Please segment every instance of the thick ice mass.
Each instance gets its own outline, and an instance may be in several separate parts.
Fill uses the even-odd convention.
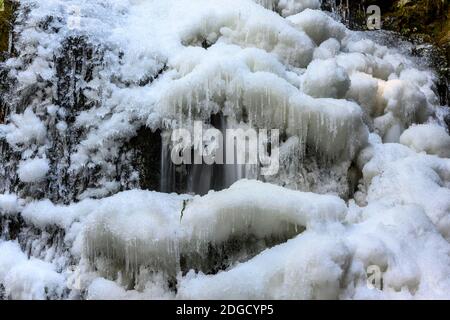
[[[7,112],[4,123],[0,124],[0,299],[340,299],[450,298],[450,136],[436,116],[442,111],[435,90],[435,74],[410,57],[370,39],[367,33],[353,32],[320,8],[320,0],[46,0],[21,0],[15,27],[16,55],[0,65],[2,88],[5,83],[0,102]],[[193,131],[194,121],[202,121],[206,127],[280,130],[280,170],[275,175],[264,177],[244,167],[177,167],[170,162],[169,134],[178,127]],[[370,279],[373,269],[381,274],[382,286],[372,287]],[[202,183],[203,195],[190,194],[194,183]],[[81,8],[77,17],[73,7]]]
[[[5,295],[13,299],[23,299],[27,300],[34,299],[44,300],[48,298],[56,298],[62,295],[65,286],[64,281],[64,276],[60,273],[56,272],[56,267],[52,264],[32,257],[28,258],[23,252],[16,242],[6,242],[0,241],[0,282],[3,286]]]
[[[424,124],[410,127],[400,136],[400,143],[409,147],[418,152],[424,152],[428,154],[433,154],[443,158],[450,158],[450,137],[444,127],[434,124]]]
[[[219,192],[212,192],[202,197],[187,197],[140,191],[131,191],[122,193],[102,202],[95,208],[86,222],[82,241],[84,245],[82,256],[95,264],[97,259],[104,259],[101,264],[114,265],[121,264],[118,270],[127,270],[127,272],[139,272],[139,268],[144,266],[154,271],[164,272],[175,277],[178,271],[191,267],[203,268],[204,272],[211,272],[205,262],[212,253],[219,255],[224,251],[231,255],[239,253],[233,251],[259,251],[272,242],[283,241],[307,228],[319,228],[325,220],[332,222],[342,220],[346,211],[346,207],[343,201],[336,197],[287,191],[280,187],[260,182],[243,180],[233,185],[230,189]],[[268,194],[275,199],[270,204],[266,201]],[[242,241],[236,248],[236,241]],[[130,207],[130,200],[134,205]]]

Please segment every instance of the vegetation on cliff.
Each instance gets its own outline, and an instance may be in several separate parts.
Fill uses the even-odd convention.
[[[446,44],[450,39],[449,7],[449,1],[445,0],[420,0],[416,1],[408,0],[395,1],[395,3],[385,15],[385,27],[392,30],[399,32],[404,35],[411,36],[421,35],[425,41],[432,42],[439,44]]]
[[[13,16],[15,5],[14,1],[8,0],[0,0],[0,60],[3,60],[4,56],[4,52],[8,51],[9,47],[9,37],[12,24]]]

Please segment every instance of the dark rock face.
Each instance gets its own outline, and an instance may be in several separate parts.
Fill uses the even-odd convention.
[[[107,173],[99,164],[88,164],[76,172],[71,169],[71,154],[75,153],[80,142],[86,138],[86,131],[75,123],[77,116],[82,112],[100,107],[101,101],[86,98],[86,92],[92,89],[87,85],[103,68],[104,49],[91,43],[83,36],[73,36],[65,39],[54,53],[50,64],[55,74],[50,80],[39,79],[38,83],[26,88],[17,88],[15,78],[8,78],[9,68],[0,64],[0,88],[2,92],[0,99],[0,120],[6,124],[10,123],[10,116],[16,113],[21,113],[30,106],[46,127],[47,133],[46,138],[49,146],[45,152],[45,156],[49,161],[50,169],[47,180],[37,183],[25,184],[20,181],[17,174],[18,165],[22,157],[22,149],[13,150],[3,138],[0,142],[0,151],[2,155],[0,162],[1,173],[4,178],[0,183],[0,192],[14,192],[21,198],[31,197],[35,199],[47,198],[56,203],[68,203],[79,200],[81,195],[88,189],[97,188],[103,179],[117,182],[116,192],[139,187],[159,191],[161,143],[160,133],[153,134],[149,129],[144,128],[137,132],[131,142],[123,140],[122,147],[113,151],[114,157],[109,160]],[[38,25],[43,30],[50,30],[57,33],[54,29],[54,18],[50,17]],[[57,112],[52,112],[39,106],[51,104],[57,106]],[[22,56],[18,58],[26,65],[32,62],[33,57]],[[147,83],[153,81],[163,70],[158,74],[147,79]],[[61,133],[59,124],[64,124],[65,130]],[[136,177],[136,172],[140,172],[140,177]]]
[[[55,117],[49,119],[48,127],[52,148],[55,152],[49,151],[49,159],[51,164],[51,170],[53,179],[49,181],[48,190],[51,194],[52,201],[57,201],[62,198],[67,202],[84,189],[82,186],[86,187],[93,183],[89,180],[95,175],[93,170],[87,169],[89,172],[84,175],[85,179],[70,176],[69,170],[70,162],[70,153],[75,151],[74,148],[79,141],[82,135],[82,131],[74,126],[75,117],[80,111],[95,107],[92,103],[88,104],[83,93],[82,83],[90,81],[95,68],[101,64],[101,53],[99,52],[82,37],[78,38],[70,37],[62,45],[61,54],[55,58],[56,80],[56,90],[53,103],[63,108],[67,111],[57,113]],[[67,125],[67,130],[65,134],[59,134],[56,126],[59,121],[64,121]]]
[[[448,128],[450,128],[450,114],[447,114],[444,118],[444,120]]]
[[[160,129],[154,132],[150,129],[146,127],[142,127],[137,133],[136,137],[132,138],[129,144],[133,154],[133,159],[135,167],[139,173],[139,184],[142,189],[153,190],[160,190],[161,188],[160,184],[161,176],[161,147],[162,149],[161,133]]]
[[[6,78],[8,68],[1,68],[5,76],[0,83],[5,89],[0,100],[0,104],[4,111],[5,123],[9,121],[8,116],[14,113],[20,113],[30,106],[51,102],[53,104],[61,107],[58,112],[53,113],[41,108],[35,110],[36,115],[43,121],[47,129],[47,138],[51,147],[45,152],[50,164],[50,172],[49,177],[46,181],[30,184],[24,184],[19,181],[16,173],[19,160],[23,157],[21,149],[13,150],[2,140],[2,153],[1,166],[5,171],[5,180],[1,189],[16,193],[22,197],[30,196],[36,199],[46,197],[57,203],[61,202],[68,203],[86,186],[91,183],[90,179],[96,176],[91,173],[83,175],[87,180],[71,176],[69,172],[70,160],[69,156],[82,135],[82,131],[72,126],[76,115],[81,111],[94,106],[86,104],[82,84],[89,81],[95,68],[101,63],[100,55],[83,37],[66,39],[58,52],[55,52],[52,64],[55,71],[55,77],[49,80],[42,79],[34,85],[24,89],[15,87],[14,79]],[[41,23],[40,27],[44,30],[52,27],[52,18]],[[67,123],[67,131],[63,134],[59,131],[57,124],[62,122]],[[22,59],[31,61],[32,57],[21,57]]]

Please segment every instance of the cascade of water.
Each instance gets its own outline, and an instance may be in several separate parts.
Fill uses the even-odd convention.
[[[161,162],[160,187],[160,191],[168,193],[174,190],[175,186],[174,184],[175,174],[173,162],[171,160],[171,150],[170,146],[171,142],[171,131],[166,131],[161,134],[162,143],[161,152]]]
[[[252,164],[237,164],[237,147],[235,143],[234,147],[235,163],[226,163],[227,153],[227,143],[226,139],[227,129],[233,128],[230,122],[226,117],[219,113],[211,117],[211,125],[221,132],[223,138],[222,145],[224,163],[218,163],[208,164],[203,161],[199,163],[176,165],[172,162],[171,155],[172,150],[171,145],[171,132],[167,131],[162,134],[161,165],[160,191],[168,193],[175,192],[197,194],[203,195],[207,193],[211,190],[219,191],[227,188],[237,181],[246,178],[253,179],[257,179],[259,174],[258,165]],[[196,158],[202,159],[203,150],[199,151],[192,149],[192,160]]]

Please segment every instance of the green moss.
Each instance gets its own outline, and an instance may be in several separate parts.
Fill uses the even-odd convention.
[[[9,34],[11,29],[13,17],[14,10],[16,5],[13,1],[9,0],[0,0],[0,53],[7,51],[9,46]]]
[[[390,11],[384,14],[386,28],[399,32],[406,36],[421,35],[424,40],[429,42],[440,43],[449,30],[449,0],[398,0],[392,7]]]

